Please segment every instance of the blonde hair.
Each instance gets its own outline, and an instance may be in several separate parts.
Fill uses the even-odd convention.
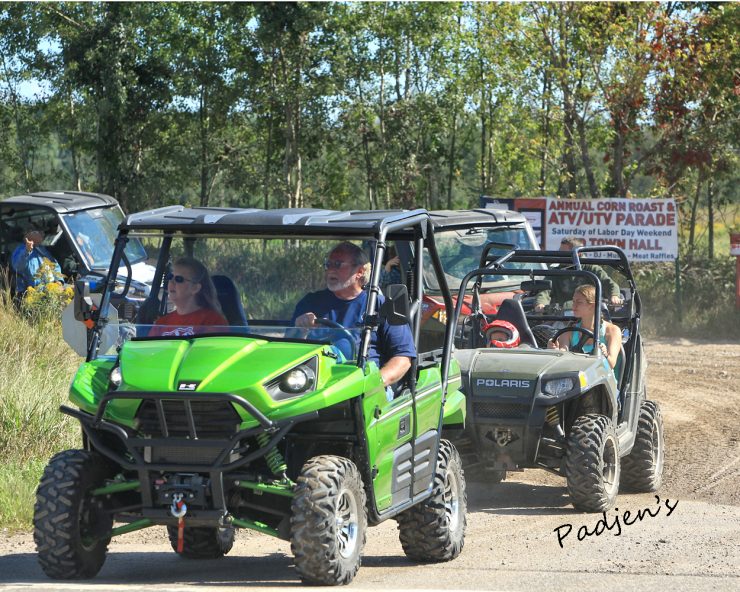
[[[211,279],[208,271],[204,264],[194,258],[188,257],[181,257],[174,262],[174,266],[184,267],[190,270],[193,275],[192,281],[200,284],[201,288],[196,295],[196,302],[200,307],[214,310],[220,314],[222,313],[215,287]]]
[[[590,304],[595,304],[596,298],[596,289],[594,285],[588,284],[584,284],[576,287],[574,292],[581,294],[586,300]]]
[[[370,282],[371,266],[367,253],[360,247],[348,241],[344,241],[339,243],[331,250],[330,254],[341,252],[350,256],[352,260],[352,264],[357,267],[362,267],[363,284]]]

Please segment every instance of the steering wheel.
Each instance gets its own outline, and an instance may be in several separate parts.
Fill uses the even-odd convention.
[[[583,334],[578,343],[569,350],[578,353],[583,353],[583,347],[588,340],[590,339],[595,341],[594,333],[592,331],[579,326],[571,326],[569,327],[565,327],[557,331],[551,338],[553,342],[557,342],[558,338],[562,335],[569,332],[579,332]]]
[[[347,339],[351,347],[351,356],[348,356],[348,358],[354,357],[356,342],[355,344],[355,339],[351,332],[344,327],[340,324],[332,320],[323,318],[319,318],[317,317],[314,321],[315,324],[334,329],[339,329],[342,336]]]

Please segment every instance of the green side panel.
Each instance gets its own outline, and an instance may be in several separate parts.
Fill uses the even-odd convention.
[[[466,402],[464,394],[460,389],[462,385],[459,363],[453,358],[451,361],[448,376],[448,380],[447,397],[445,403],[443,417],[443,425],[464,425],[466,416]]]
[[[79,408],[90,413],[96,413],[99,399],[109,390],[109,375],[115,364],[115,358],[107,357],[102,357],[91,361],[81,364],[71,384],[69,400]]]
[[[420,370],[417,383],[416,404],[416,417],[414,417],[413,402],[410,394],[402,394],[390,402],[385,400],[385,394],[378,406],[382,412],[375,422],[370,423],[374,427],[378,450],[372,464],[377,467],[377,475],[373,484],[377,507],[380,512],[388,509],[393,503],[393,471],[396,451],[399,447],[430,430],[437,430],[439,423],[442,397],[440,368],[437,366]]]
[[[465,395],[459,390],[449,392],[445,403],[443,421],[443,426],[457,426],[464,425],[466,416]]]

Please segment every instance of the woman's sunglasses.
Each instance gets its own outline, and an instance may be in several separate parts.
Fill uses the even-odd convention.
[[[169,273],[166,277],[167,282],[168,281],[173,281],[174,279],[174,282],[180,284],[185,282],[198,283],[197,281],[186,278],[184,276],[178,275],[174,275],[173,273]]]

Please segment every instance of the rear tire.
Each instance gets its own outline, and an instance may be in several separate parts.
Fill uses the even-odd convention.
[[[291,507],[291,549],[294,555],[296,568],[301,579],[306,583],[316,585],[337,585],[350,583],[359,569],[367,532],[366,496],[360,474],[354,463],[344,457],[325,455],[309,459],[304,465],[298,478]]]
[[[658,405],[652,401],[644,401],[641,406],[637,424],[637,431],[634,445],[630,454],[622,459],[622,480],[621,485],[623,490],[634,492],[654,492],[661,486],[664,461],[664,438],[662,414]]]
[[[104,485],[106,478],[112,477],[112,471],[102,456],[95,452],[83,450],[68,450],[59,453],[52,458],[45,469],[37,490],[33,521],[35,542],[41,569],[50,577],[56,579],[84,579],[93,577],[99,572],[105,561],[113,522],[111,514],[102,507],[102,498],[94,499],[88,492]]]
[[[186,525],[184,531],[183,551],[177,555],[189,559],[212,559],[221,558],[232,549],[235,538],[235,529],[231,527],[190,527]],[[178,526],[167,526],[168,537],[173,550],[177,553],[178,531]]]
[[[414,506],[398,515],[399,537],[405,554],[411,559],[421,562],[439,562],[452,560],[460,554],[464,545],[467,503],[465,479],[460,458],[454,446],[448,440],[441,440],[439,449],[432,496],[423,502]]]
[[[615,429],[610,419],[601,414],[588,414],[577,418],[570,431],[566,448],[565,469],[568,491],[575,510],[587,512],[602,512],[611,508],[615,503],[619,487],[620,465],[618,440]]]

